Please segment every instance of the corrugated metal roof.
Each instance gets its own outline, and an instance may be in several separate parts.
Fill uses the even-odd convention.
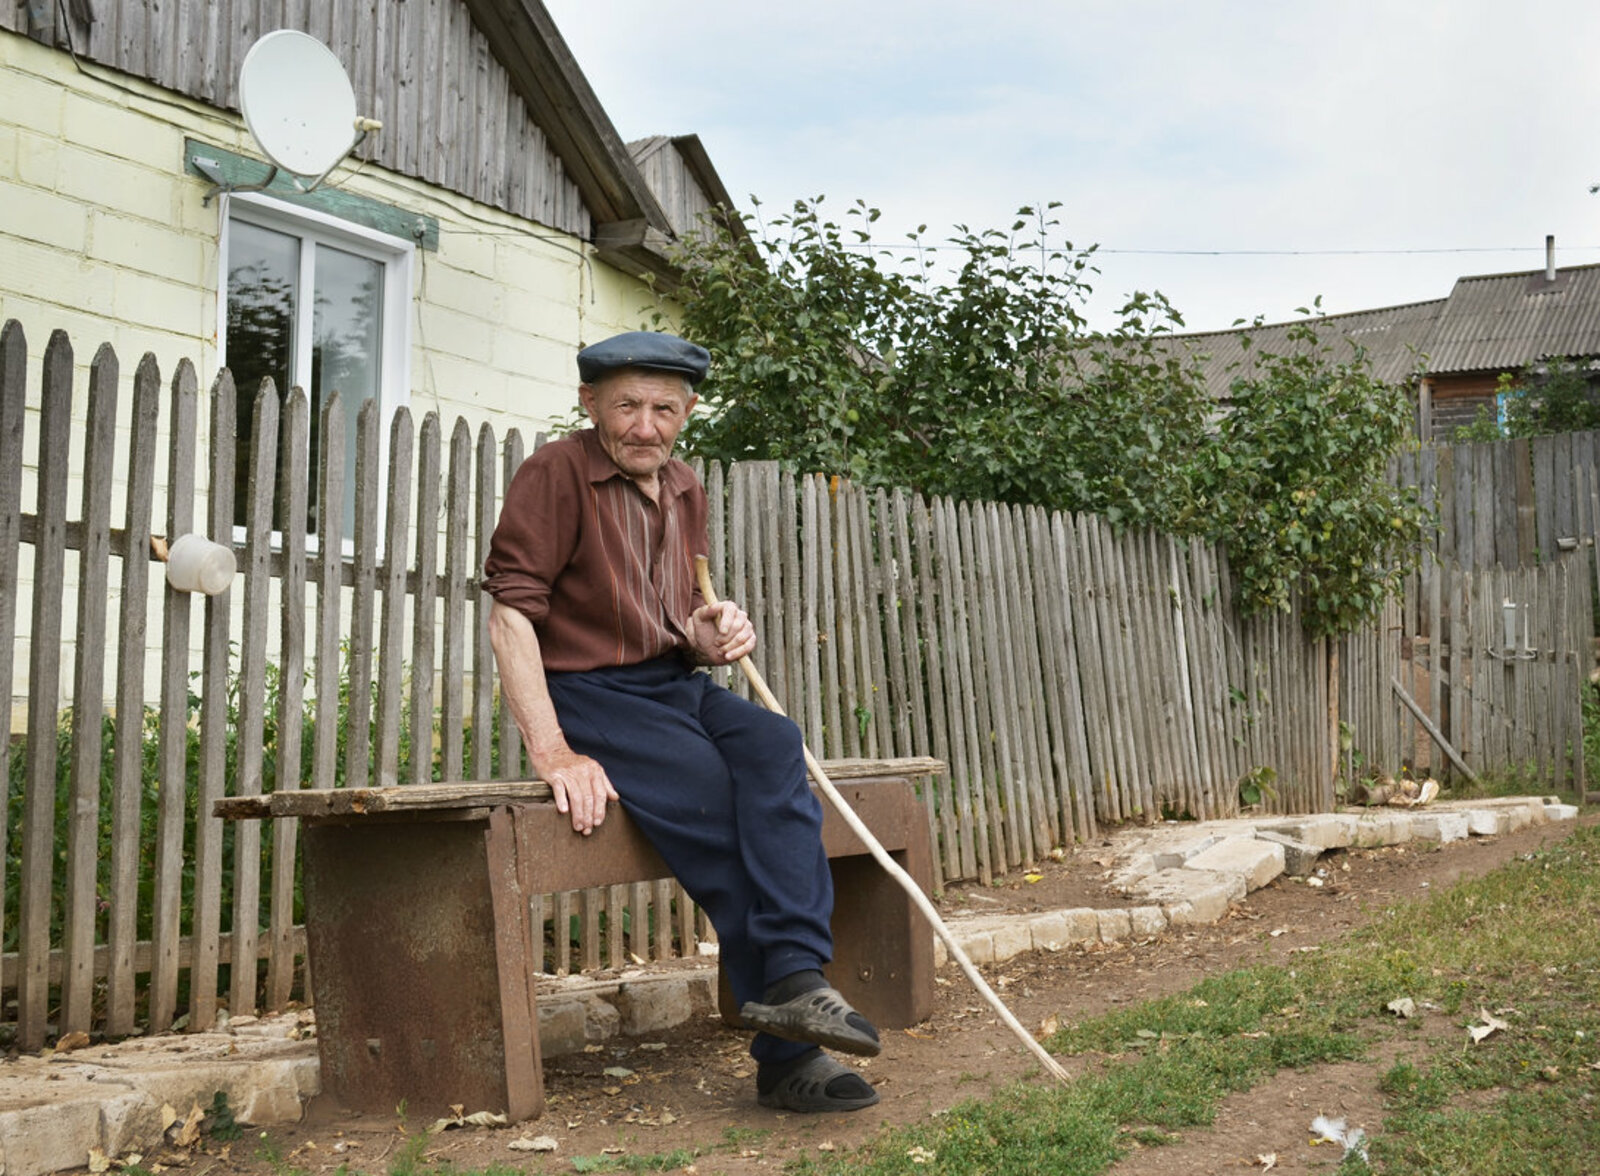
[[[1431,373],[1514,370],[1547,358],[1600,355],[1600,265],[1560,268],[1551,282],[1542,271],[1460,278],[1454,287],[1427,348]]]
[[[1447,300],[1440,300],[1223,331],[1170,336],[1172,342],[1199,358],[1208,393],[1219,400],[1228,396],[1233,380],[1250,377],[1258,357],[1264,354],[1297,354],[1313,347],[1326,348],[1335,361],[1353,360],[1357,347],[1363,349],[1375,375],[1388,382],[1400,382],[1417,369],[1423,343],[1429,338]],[[1310,325],[1317,337],[1315,342],[1290,338],[1292,329]]]
[[[1265,353],[1288,354],[1308,345],[1290,341],[1291,328],[1309,324],[1337,361],[1351,358],[1357,345],[1364,349],[1374,374],[1387,382],[1400,382],[1421,368],[1429,375],[1513,371],[1552,357],[1600,357],[1600,265],[1558,268],[1554,282],[1541,270],[1459,278],[1447,299],[1223,331],[1169,336],[1167,346],[1180,347],[1199,358],[1208,391],[1213,397],[1226,398],[1233,380],[1251,374],[1255,356]]]

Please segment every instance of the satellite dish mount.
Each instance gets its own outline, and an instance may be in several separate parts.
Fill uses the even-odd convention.
[[[261,191],[271,186],[280,171],[288,173],[297,189],[305,194],[317,189],[347,155],[370,134],[381,130],[381,122],[358,115],[352,86],[339,60],[327,46],[310,35],[291,29],[282,29],[262,35],[247,52],[239,76],[239,102],[248,129],[272,170],[263,182],[247,186],[226,185],[213,175],[214,186],[205,198],[207,202],[219,192]]]

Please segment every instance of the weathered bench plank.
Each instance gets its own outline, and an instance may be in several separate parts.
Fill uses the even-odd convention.
[[[225,819],[271,819],[468,808],[547,801],[552,797],[548,784],[538,780],[521,781],[472,781],[311,790],[289,790],[262,795],[237,796],[220,799],[213,804],[213,815]],[[930,756],[892,759],[835,759],[822,763],[831,781],[884,777],[914,777],[945,774],[947,764]]]

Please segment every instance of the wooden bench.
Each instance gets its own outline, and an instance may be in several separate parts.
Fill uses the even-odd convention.
[[[544,1111],[536,990],[543,959],[543,925],[531,912],[536,895],[670,877],[660,857],[616,805],[591,837],[577,836],[540,781],[435,784],[375,788],[289,791],[217,801],[213,812],[224,819],[300,818],[307,945],[324,1093],[351,1110],[387,1114],[403,1101],[415,1115],[445,1114],[451,1105],[505,1112],[516,1122]],[[823,837],[835,884],[834,955],[829,980],[881,1030],[909,1027],[931,1014],[934,994],[932,932],[903,890],[889,877],[826,801]],[[929,820],[911,778],[944,772],[937,759],[830,761],[824,769],[887,850],[926,891],[931,872]],[[738,1024],[726,983],[721,986],[723,1019]]]

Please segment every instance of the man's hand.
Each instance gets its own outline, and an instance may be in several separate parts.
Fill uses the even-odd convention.
[[[601,765],[593,759],[564,747],[555,752],[535,757],[533,765],[537,773],[551,788],[558,811],[570,814],[573,830],[587,836],[604,821],[607,802],[619,798]]]
[[[733,602],[724,600],[714,606],[705,605],[695,610],[691,616],[688,636],[701,660],[710,665],[722,665],[731,664],[754,650],[757,641],[753,625],[745,611]]]

